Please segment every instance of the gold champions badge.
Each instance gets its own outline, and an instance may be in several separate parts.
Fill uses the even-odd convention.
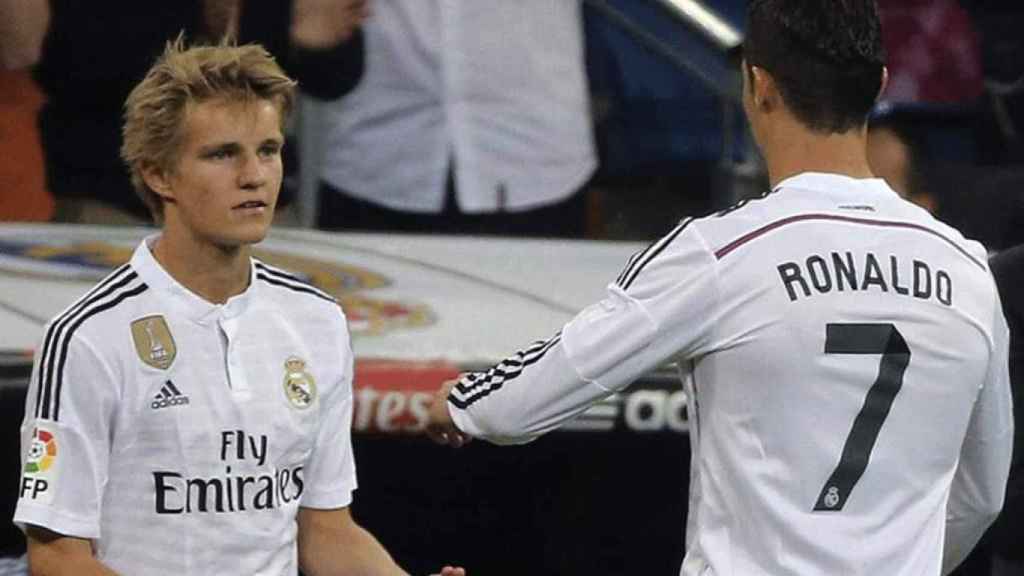
[[[306,363],[302,359],[292,356],[285,361],[284,391],[291,405],[299,409],[304,409],[312,405],[316,397],[316,386],[313,376],[305,370]]]
[[[145,317],[131,323],[131,331],[136,350],[139,357],[145,364],[164,371],[170,367],[176,356],[176,345],[163,316],[156,315]]]

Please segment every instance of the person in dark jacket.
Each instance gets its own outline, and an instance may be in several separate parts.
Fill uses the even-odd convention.
[[[168,43],[182,33],[189,41],[215,42],[225,35],[237,36],[239,43],[263,43],[308,94],[327,99],[338,98],[357,83],[362,67],[362,37],[358,30],[367,10],[366,0],[199,0],[147,2],[112,0],[101,2],[81,2],[74,0],[51,0],[51,17],[34,76],[47,98],[38,118],[45,161],[47,185],[57,201],[55,220],[99,224],[144,222],[150,218],[145,208],[133,192],[128,175],[119,159],[121,108],[129,92]]]

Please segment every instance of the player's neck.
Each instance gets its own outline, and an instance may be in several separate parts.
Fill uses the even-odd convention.
[[[870,178],[874,177],[868,163],[866,151],[866,130],[852,130],[842,134],[823,134],[809,131],[799,126],[783,126],[769,136],[771,140],[762,147],[767,165],[771,187],[790,177],[807,172],[833,173],[858,178]]]
[[[222,304],[233,296],[240,294],[246,290],[250,281],[250,257],[251,249],[248,245],[236,246],[218,246],[208,242],[202,242],[187,234],[165,228],[152,250],[154,257],[171,277],[184,287],[211,303]]]

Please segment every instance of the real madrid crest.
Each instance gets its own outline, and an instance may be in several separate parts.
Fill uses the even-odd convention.
[[[292,406],[299,409],[304,409],[312,405],[316,397],[316,385],[313,376],[306,371],[306,361],[292,355],[285,362],[284,390],[287,398]]]
[[[158,369],[165,370],[170,367],[176,356],[176,345],[163,316],[155,315],[142,318],[131,323],[131,331],[135,347],[139,357],[144,363]]]

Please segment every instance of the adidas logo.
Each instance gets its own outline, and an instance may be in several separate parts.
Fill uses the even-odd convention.
[[[170,380],[166,380],[159,393],[155,395],[154,400],[150,405],[153,410],[180,405],[189,405],[189,399],[187,395],[182,394]]]

